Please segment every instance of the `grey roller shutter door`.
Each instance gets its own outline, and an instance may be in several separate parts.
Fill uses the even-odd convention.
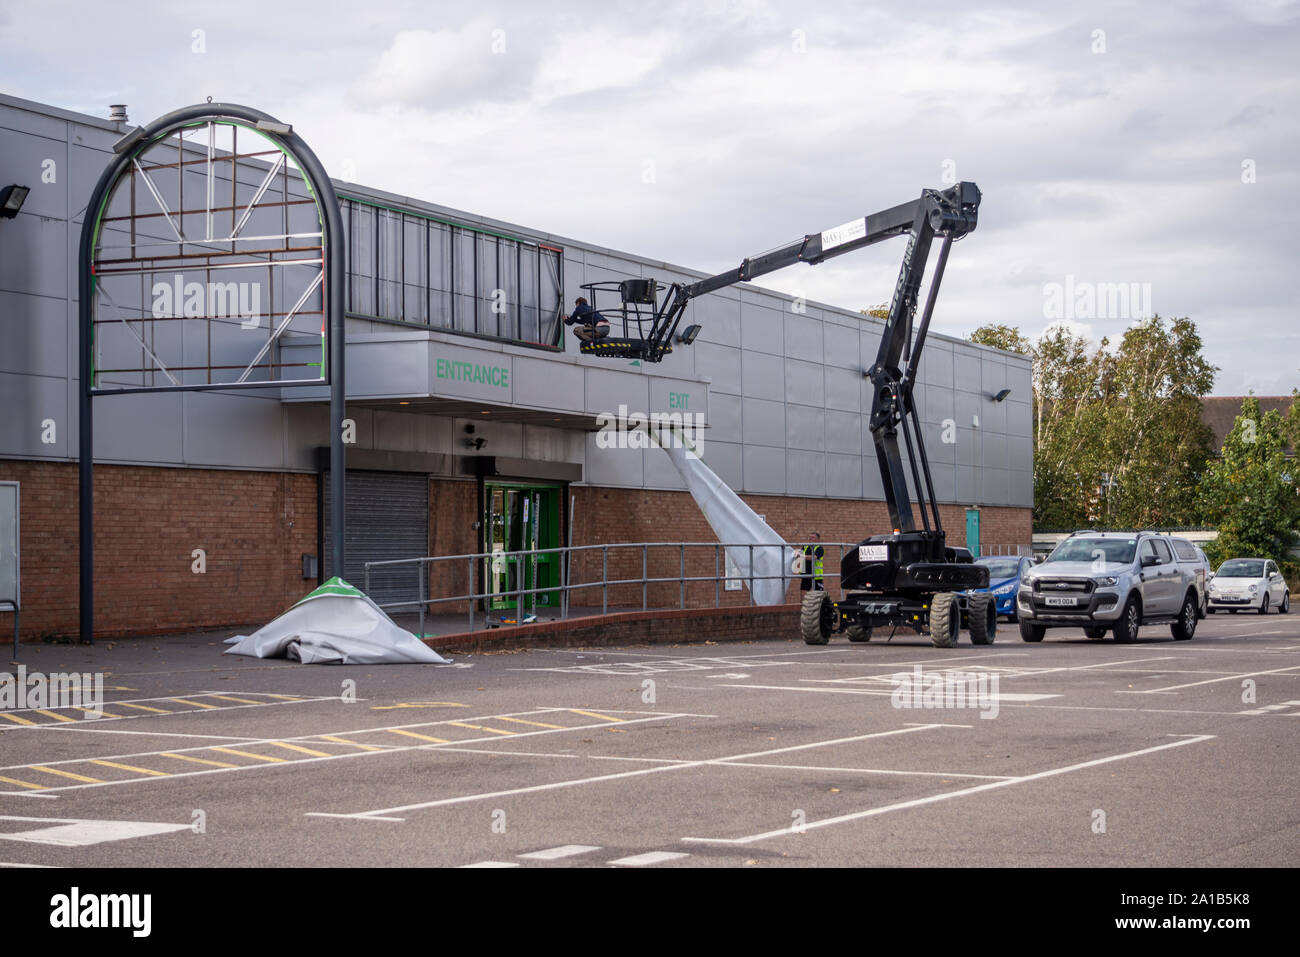
[[[422,473],[398,473],[347,470],[345,524],[345,580],[359,588],[365,587],[364,563],[368,562],[425,557],[428,552],[428,476]],[[379,604],[392,601],[416,600],[419,596],[419,580],[416,568],[404,566],[395,570],[373,569],[370,580],[370,597]],[[324,579],[332,577],[330,486],[327,470],[323,477],[324,517],[323,559]]]

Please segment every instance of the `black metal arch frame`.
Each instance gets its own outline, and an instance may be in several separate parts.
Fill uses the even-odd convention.
[[[261,388],[326,384],[330,385],[332,549],[333,569],[344,569],[345,456],[342,435],[345,393],[345,359],[344,295],[346,279],[346,252],[340,207],[330,179],[316,155],[290,127],[265,112],[237,104],[208,102],[178,109],[128,133],[113,146],[115,155],[103,172],[89,200],[82,225],[78,263],[80,400],[79,404],[80,636],[82,643],[93,643],[93,398],[97,392],[94,381],[94,303],[96,284],[94,257],[101,220],[116,184],[142,153],[164,139],[198,122],[207,121],[246,125],[268,139],[296,163],[315,202],[321,221],[322,308],[328,348],[320,381],[257,383]],[[119,391],[192,391],[236,388],[234,383],[205,383]]]

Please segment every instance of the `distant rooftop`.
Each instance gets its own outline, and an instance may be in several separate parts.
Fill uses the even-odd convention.
[[[1224,442],[1242,408],[1242,404],[1247,396],[1210,396],[1202,398],[1202,421],[1213,431],[1213,449],[1216,454],[1220,452]],[[1260,405],[1261,413],[1276,411],[1285,418],[1292,403],[1292,396],[1255,396]]]

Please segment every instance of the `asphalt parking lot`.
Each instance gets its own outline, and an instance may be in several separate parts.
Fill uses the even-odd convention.
[[[1004,622],[993,646],[938,650],[918,636],[817,648],[796,641],[529,651],[455,657],[449,666],[337,667],[222,657],[221,634],[76,645],[24,646],[22,664],[31,672],[105,672],[103,717],[55,707],[0,710],[0,864],[100,867],[274,866],[612,867],[805,866],[1294,866],[1300,863],[1300,820],[1295,771],[1300,754],[1300,616],[1216,615],[1201,622],[1194,641],[1174,643],[1165,627],[1146,627],[1135,645],[1087,640],[1079,630],[1051,631],[1043,644],[1027,644]],[[921,690],[945,679],[972,695],[925,698]]]

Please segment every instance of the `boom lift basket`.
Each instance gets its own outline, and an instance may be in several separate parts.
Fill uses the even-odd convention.
[[[610,322],[611,333],[621,325],[622,336],[608,335],[602,338],[580,343],[580,353],[604,357],[658,360],[658,353],[672,352],[671,345],[655,350],[655,334],[661,314],[658,304],[658,295],[665,287],[652,278],[602,281],[584,284],[580,288],[586,292],[589,305]]]

